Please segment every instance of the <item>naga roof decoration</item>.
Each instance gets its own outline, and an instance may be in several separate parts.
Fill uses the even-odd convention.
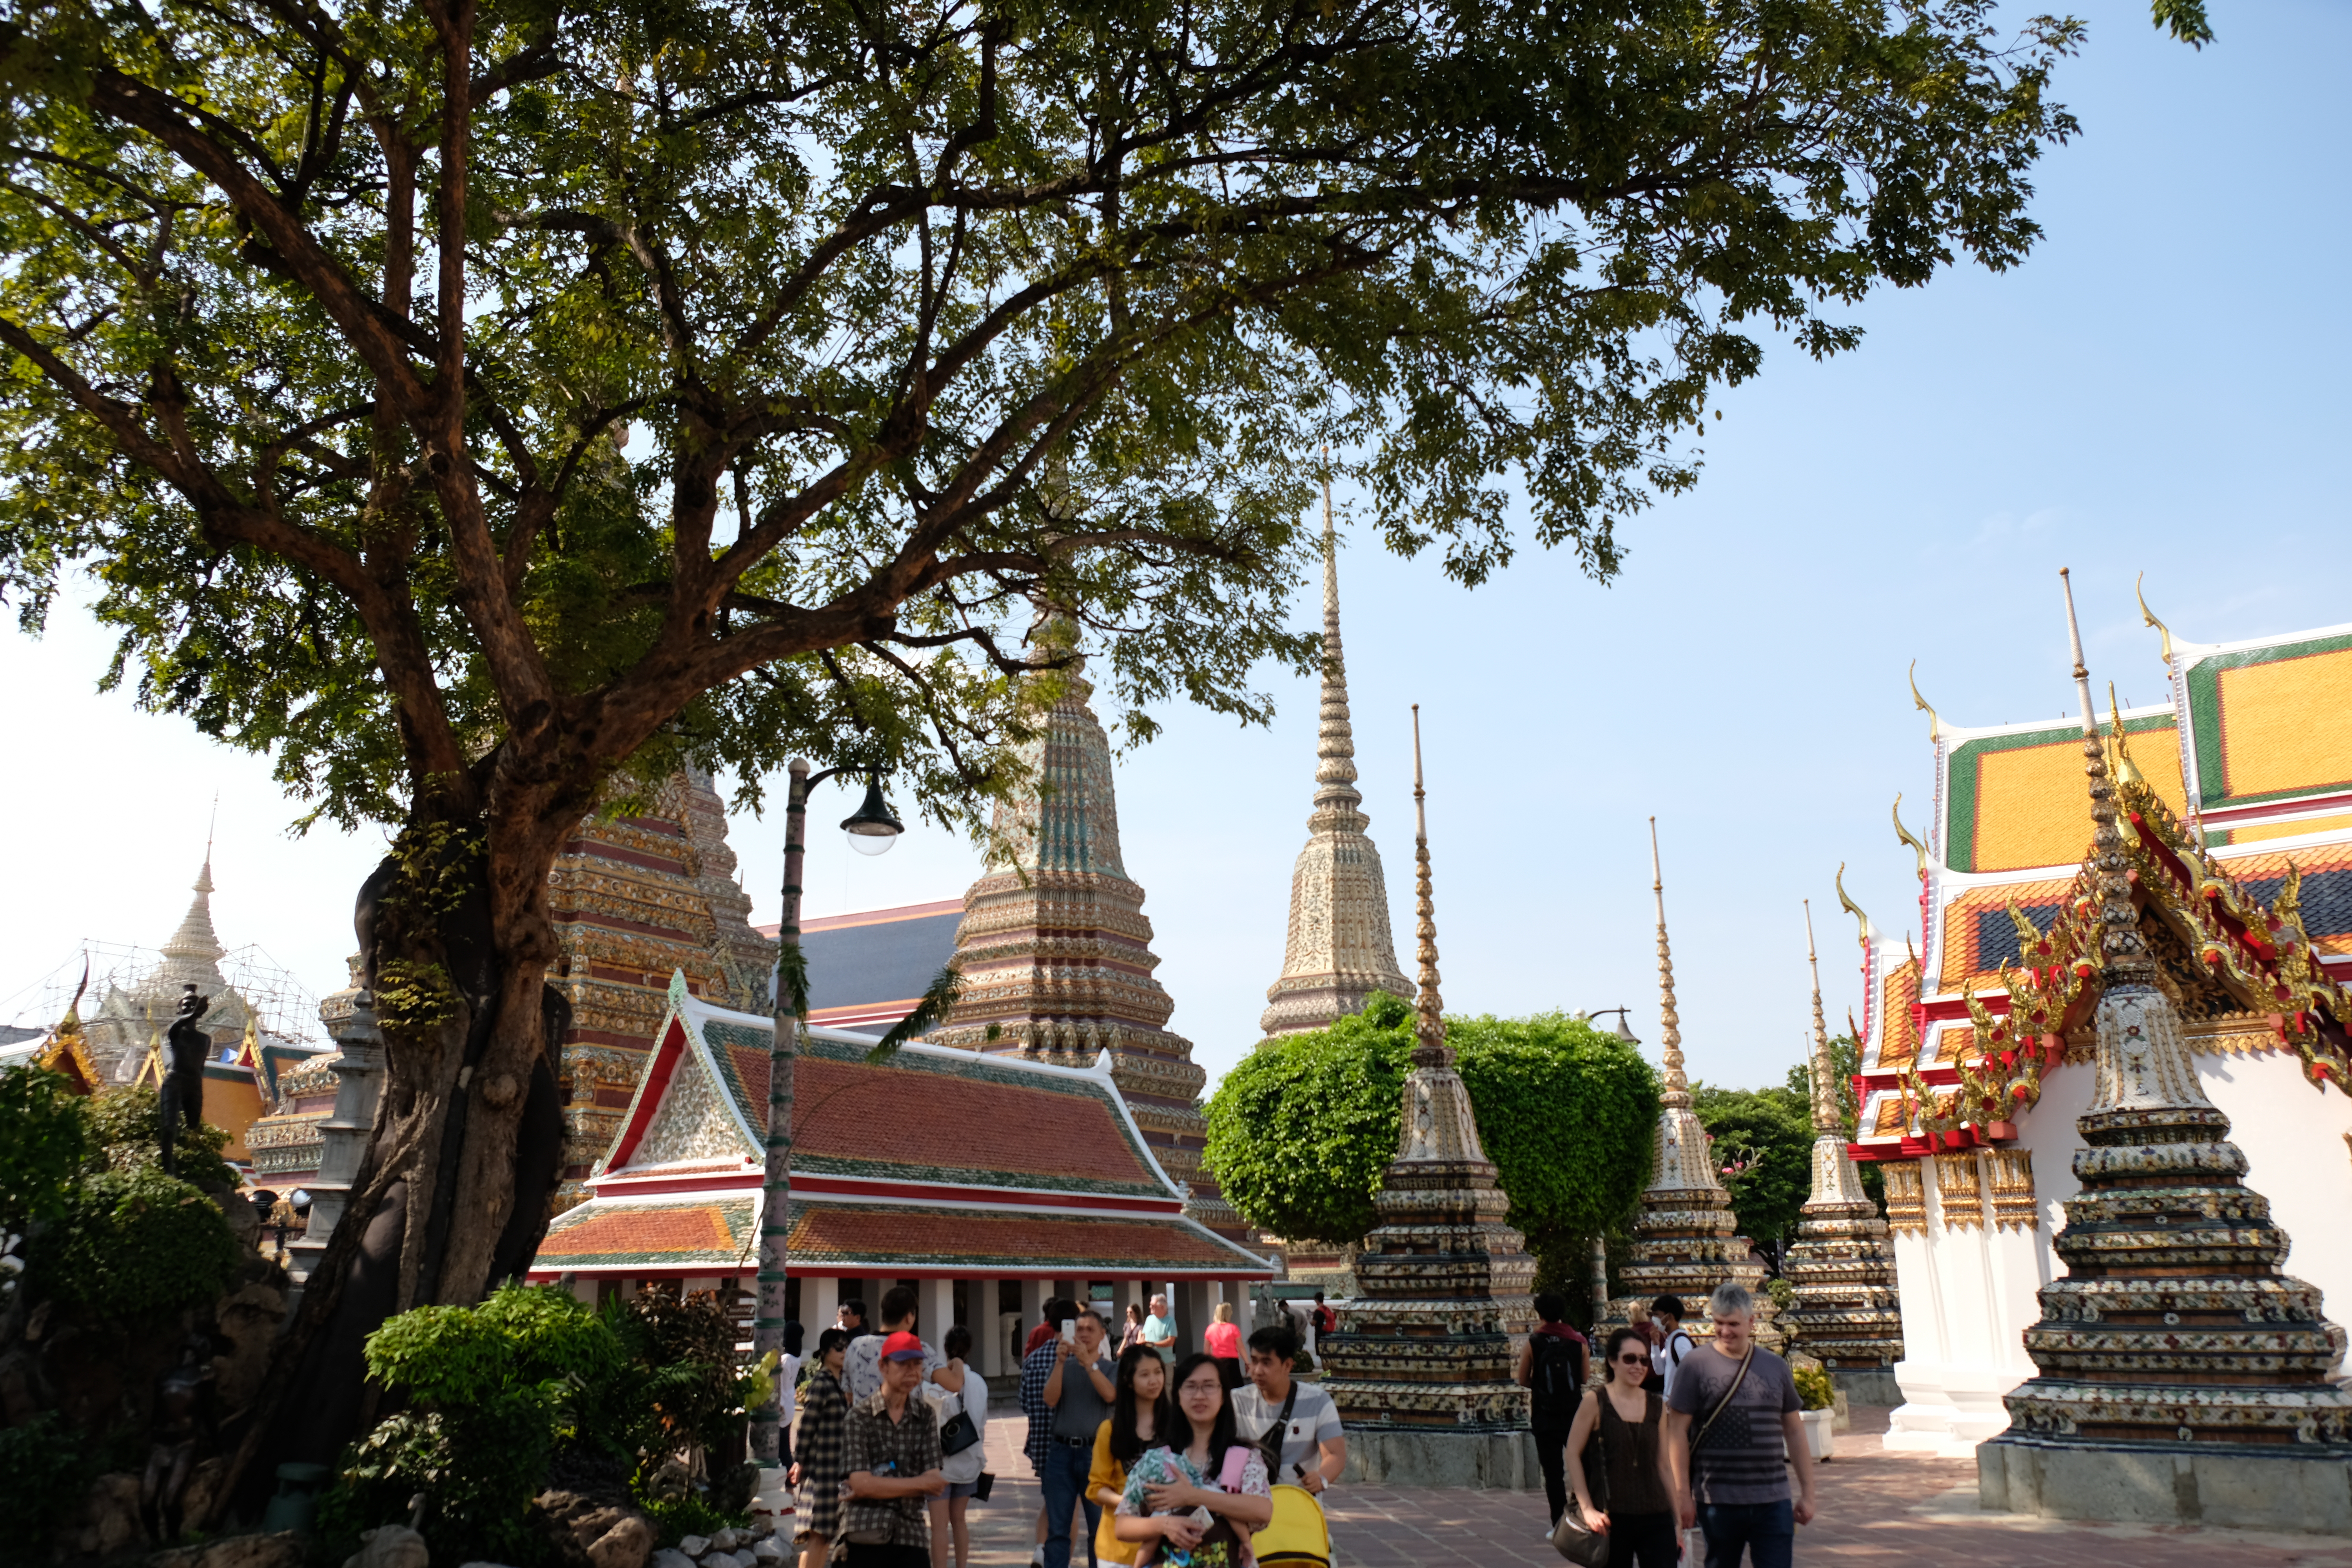
[[[2222,646],[2184,644],[2148,614],[2162,640],[2174,700],[2158,708],[2123,709],[2111,694],[2104,742],[2139,927],[2192,1051],[2293,1050],[2311,1083],[2345,1089],[2352,1055],[2352,727],[2311,723],[2311,714],[2352,706],[2352,626]],[[1865,1007],[1859,1156],[1898,1159],[2001,1138],[2018,1109],[2036,1102],[2048,1072],[2090,1060],[2089,1024],[2099,1000],[2095,847],[2085,853],[2078,799],[2083,742],[2080,721],[1970,730],[1951,725],[1919,699],[1937,758],[1937,797],[1926,845],[1894,820],[1920,875],[1928,963],[1880,963],[1885,942],[1863,919]]]

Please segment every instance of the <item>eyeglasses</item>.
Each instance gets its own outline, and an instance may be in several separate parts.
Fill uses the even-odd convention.
[[[1643,1354],[1622,1354],[1616,1358],[1618,1363],[1629,1366],[1648,1366],[1651,1358]]]
[[[1180,1393],[1186,1394],[1214,1394],[1222,1392],[1222,1381],[1213,1379],[1208,1381],[1192,1380],[1180,1386]]]

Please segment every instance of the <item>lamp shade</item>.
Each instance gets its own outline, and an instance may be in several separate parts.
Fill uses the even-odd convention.
[[[866,794],[857,811],[839,824],[853,848],[865,855],[875,856],[887,852],[904,831],[904,826],[891,812],[883,796],[878,774],[870,777]]]

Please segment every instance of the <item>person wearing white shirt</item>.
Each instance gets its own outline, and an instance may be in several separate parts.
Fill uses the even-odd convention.
[[[976,1492],[984,1464],[988,1396],[986,1381],[966,1363],[973,1338],[968,1327],[957,1324],[944,1335],[945,1364],[932,1375],[930,1387],[942,1425],[960,1413],[969,1415],[981,1440],[942,1458],[942,1472],[948,1481],[947,1502],[955,1568],[968,1568],[971,1548],[967,1510]]]

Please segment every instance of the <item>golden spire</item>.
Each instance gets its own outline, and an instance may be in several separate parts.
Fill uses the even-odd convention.
[[[1440,996],[1430,858],[1427,840],[1418,703],[1412,705],[1415,779],[1413,795],[1416,816],[1416,872],[1415,893],[1418,982],[1415,1030],[1417,1044],[1412,1058],[1417,1066],[1444,1067],[1452,1065],[1453,1054],[1447,1047]]]
[[[1682,1052],[1666,921],[1664,909],[1662,874],[1654,815],[1649,820],[1653,848],[1654,890],[1657,918],[1657,951],[1661,989],[1660,1016],[1663,1060],[1665,1071],[1665,1089],[1661,1101],[1669,1110],[1686,1110],[1691,1103]]]
[[[2060,569],[2066,614],[2074,677],[2082,708],[2083,742],[2095,833],[2104,984],[2111,987],[2118,982],[2146,984],[2152,975],[2152,964],[2137,929],[2137,913],[2130,896],[2126,862],[2118,828],[2114,787],[2109,779],[2105,748],[2098,731],[2091,687],[2083,652],[2068,569]]]
[[[1908,830],[1902,822],[1899,814],[1901,795],[1898,791],[1892,810],[1893,823],[1900,841],[1910,847],[1915,852],[1917,874],[1923,876],[1927,875],[1930,858],[1927,847]]]
[[[2110,680],[2111,734],[2115,759],[2114,779],[2117,784],[2144,784],[2145,781],[2130,760],[2126,748],[2126,733],[2116,700],[2115,684]]]
[[[1911,690],[1915,700],[1915,706],[1917,710],[1927,713],[1930,721],[1930,739],[1933,743],[1940,741],[1940,724],[1936,710],[1921,695],[1916,682],[1916,658],[1909,668],[1908,678]]]
[[[1811,977],[1812,1052],[1812,1115],[1817,1133],[1835,1133],[1842,1130],[1831,1085],[1832,1070],[1819,977],[1817,955],[1808,899],[1804,902],[1808,948],[1808,961]]]

